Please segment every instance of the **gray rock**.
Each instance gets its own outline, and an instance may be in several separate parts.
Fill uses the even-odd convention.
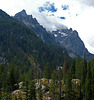
[[[19,89],[22,89],[23,87],[23,82],[20,82],[19,85]]]
[[[18,94],[22,91],[20,90],[16,90],[11,93],[13,94]]]

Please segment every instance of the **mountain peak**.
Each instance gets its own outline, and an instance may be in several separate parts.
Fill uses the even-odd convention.
[[[26,12],[27,11],[23,9],[21,12],[23,15],[27,15]]]
[[[23,9],[23,10],[15,15],[16,16],[20,15],[24,17],[28,16],[27,15],[26,11]]]

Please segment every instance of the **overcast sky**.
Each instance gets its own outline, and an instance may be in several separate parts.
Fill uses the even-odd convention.
[[[27,14],[33,15],[33,17],[35,17],[41,25],[42,25],[49,31],[55,30],[57,29],[64,28],[64,26],[67,26],[69,28],[73,28],[73,30],[77,30],[81,39],[84,41],[86,48],[88,48],[89,51],[94,54],[94,0],[0,0],[0,9],[1,9],[7,12],[8,14],[13,16],[14,15],[18,12],[19,12],[24,9],[26,10]]]

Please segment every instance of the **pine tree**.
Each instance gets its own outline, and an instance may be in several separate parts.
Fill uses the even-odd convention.
[[[92,77],[91,71],[91,67],[89,62],[88,64],[87,71],[86,81],[85,88],[85,100],[91,100],[92,96],[91,81]]]
[[[36,100],[36,96],[35,87],[35,81],[32,80],[32,82],[30,84],[29,96],[29,100]]]
[[[55,85],[58,85],[59,92],[58,93],[56,96],[57,99],[58,97],[58,100],[62,100],[61,99],[62,92],[61,94],[62,90],[61,89],[62,85],[61,81],[63,77],[62,70],[62,68],[60,67],[58,67],[57,72],[57,77],[58,83]]]
[[[33,80],[34,80],[34,68],[30,67],[28,74],[29,74],[30,81]]]
[[[67,72],[68,67],[67,62],[68,61],[64,60],[63,69],[63,76],[65,76]]]
[[[78,55],[77,61],[76,59],[75,70],[75,75],[77,79],[81,79],[81,73],[82,69],[81,71],[83,64],[82,65],[82,60]]]
[[[10,67],[8,77],[7,81],[9,88],[10,92],[11,91],[15,90],[14,84],[16,84],[14,72],[15,65],[13,64],[11,64]]]
[[[15,80],[16,84],[18,84],[19,76],[19,71],[18,66],[15,66],[14,71],[15,76]]]
[[[44,68],[44,73],[43,71],[44,77],[48,79],[48,85],[49,83],[49,78],[50,80],[52,70],[50,64],[48,62]]]
[[[5,66],[3,62],[1,65],[0,63],[0,87],[1,89],[3,85],[6,80],[3,79],[6,79],[7,74],[6,76],[5,73],[6,75]]]
[[[81,78],[81,84],[82,86],[86,83],[85,82],[87,71],[87,63],[85,57],[84,58],[82,69]]]
[[[29,96],[27,95],[29,95],[28,90],[29,92],[29,80],[27,80],[29,79],[25,80],[25,88],[24,92],[25,90],[26,100],[28,100]]]
[[[61,87],[62,87],[61,79],[62,81],[62,71],[60,67],[59,70],[59,92],[60,100],[61,100],[62,91]]]
[[[70,69],[72,77],[72,79],[75,78],[75,60],[73,60],[71,64],[71,68]]]
[[[54,98],[55,96],[55,83],[52,79],[52,83],[51,81],[49,92],[52,99],[52,100],[56,99]]]
[[[92,75],[91,83],[92,95],[92,100],[94,100],[94,59],[93,59],[91,60],[90,60],[89,64],[90,62],[90,64]]]
[[[2,100],[2,91],[0,89],[0,100]]]
[[[87,63],[85,58],[84,56],[83,66],[82,66],[81,79],[81,84],[83,95],[85,95],[85,83],[87,71]]]
[[[55,99],[55,92],[56,80],[56,71],[54,70],[51,76],[52,82],[51,80],[50,88],[49,93],[50,91],[50,95],[52,99],[53,100]]]
[[[43,100],[42,93],[42,87],[40,82],[40,84],[38,94],[38,98],[39,100]]]
[[[55,84],[56,78],[56,72],[55,69],[52,73],[51,78]]]
[[[92,91],[92,100],[94,99],[94,66],[93,64],[92,75],[92,87],[91,85]]]
[[[72,81],[71,83],[72,77],[70,72],[69,69],[66,77],[66,85],[65,96],[65,100],[74,100],[74,96],[72,88]]]

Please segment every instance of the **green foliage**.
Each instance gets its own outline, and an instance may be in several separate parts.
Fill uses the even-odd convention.
[[[50,85],[50,89],[49,92],[52,99],[53,100],[55,99],[55,82],[53,80]]]
[[[55,95],[55,100],[60,100],[60,97],[58,93]]]
[[[81,73],[83,64],[82,60],[83,59],[78,56],[77,61],[76,59],[75,70],[75,75],[77,79],[81,79]]]
[[[64,60],[63,69],[63,76],[65,76],[67,72],[68,66],[67,62],[68,61]]]
[[[38,96],[39,100],[43,100],[42,91],[42,85],[40,84],[38,92]]]
[[[13,91],[14,89],[15,79],[13,70],[11,69],[10,73],[9,71],[8,80],[8,85],[10,89],[10,91]]]
[[[91,82],[92,82],[91,86],[92,90],[92,100],[93,100],[94,96],[94,66],[93,64],[92,73],[92,78]],[[94,62],[93,61],[93,63],[94,63]]]
[[[87,71],[87,63],[85,58],[84,57],[83,63],[81,75],[81,84],[82,86],[86,83],[85,82]]]
[[[71,68],[70,69],[72,77],[72,79],[75,78],[75,60],[73,60],[71,64]]]
[[[87,72],[86,80],[85,89],[85,100],[91,100],[92,96],[92,87],[91,83],[92,79],[91,81],[92,78],[91,69],[90,63],[88,63]]]
[[[50,80],[51,76],[52,69],[49,63],[47,63],[44,68],[44,72],[43,73],[44,77],[48,79],[48,84],[49,82],[49,78]]]
[[[29,96],[29,100],[36,100],[36,96],[35,89],[35,81],[33,81],[30,83],[30,87]]]
[[[65,100],[74,100],[74,93],[72,89],[72,81],[71,83],[72,77],[70,71],[70,69],[67,73],[66,80],[66,87]]]
[[[4,85],[6,81],[7,80],[3,80],[6,78],[7,74],[6,73],[5,64],[3,62],[0,66],[0,89],[3,85],[4,87]]]
[[[85,57],[84,58],[82,67],[81,71],[82,69],[81,74],[81,84],[83,96],[85,95],[85,85],[87,72],[87,63]]]
[[[51,75],[51,78],[55,84],[56,76],[56,71],[54,70]]]

